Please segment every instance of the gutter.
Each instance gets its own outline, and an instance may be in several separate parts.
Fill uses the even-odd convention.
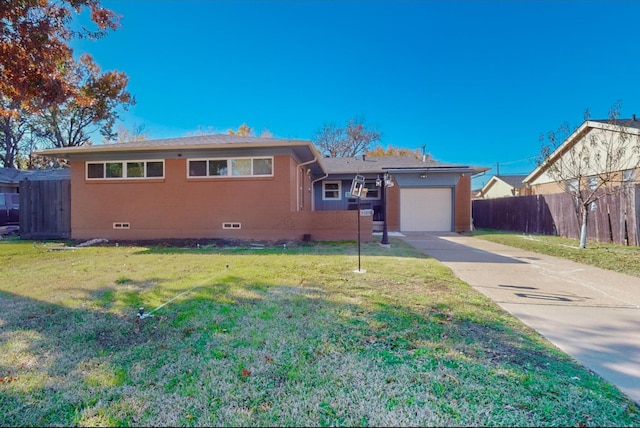
[[[329,176],[328,172],[327,174],[326,172],[325,175],[316,179],[311,181],[311,191],[312,211],[315,211],[315,199],[312,197],[314,196],[313,193],[314,184],[319,181],[323,180]]]

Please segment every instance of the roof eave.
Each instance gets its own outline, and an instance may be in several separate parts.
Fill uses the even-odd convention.
[[[92,153],[140,152],[171,150],[189,150],[247,148],[284,147],[294,147],[305,146],[309,147],[312,154],[320,160],[320,154],[310,141],[302,140],[293,141],[291,140],[278,140],[277,142],[269,143],[252,143],[254,142],[240,143],[210,144],[166,145],[154,145],[131,147],[126,147],[116,144],[106,146],[102,145],[73,147],[37,150],[32,153],[36,155],[53,156],[65,158],[81,154]]]
[[[456,166],[449,166],[447,167],[432,167],[414,168],[416,167],[408,168],[385,168],[386,171],[393,174],[409,173],[424,172],[442,172],[465,173],[472,173],[475,169],[471,167],[463,166],[464,167]]]

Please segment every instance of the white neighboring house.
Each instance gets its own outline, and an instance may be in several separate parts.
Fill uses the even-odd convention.
[[[579,188],[584,189],[593,188],[605,180],[610,184],[621,184],[627,182],[636,182],[636,171],[640,162],[640,120],[634,115],[629,119],[617,119],[614,124],[607,120],[587,120],[570,135],[549,155],[548,160],[539,166],[523,180],[524,185],[534,194],[544,194],[561,193],[570,188]],[[561,175],[567,179],[560,183],[548,171],[552,168],[564,168]]]
[[[478,193],[477,197],[483,199],[489,199],[506,197],[521,196],[528,194],[523,181],[527,176],[523,174],[519,175],[494,175],[483,187]]]

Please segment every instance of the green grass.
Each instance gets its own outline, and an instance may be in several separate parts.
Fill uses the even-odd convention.
[[[473,236],[497,243],[552,256],[559,257],[605,269],[640,277],[640,247],[619,245],[589,241],[585,249],[579,249],[579,240],[556,236],[523,234],[514,232],[506,232],[484,229],[480,229],[473,232]]]
[[[0,308],[0,426],[15,426],[453,426],[640,426],[639,410],[615,388],[587,370],[451,274],[447,268],[393,238],[390,250],[375,244],[362,244],[362,267],[367,273],[353,272],[359,267],[355,243],[332,243],[251,248],[91,247],[75,250],[54,250],[59,244],[15,240],[0,242]],[[136,317],[139,306],[155,315],[141,320]]]

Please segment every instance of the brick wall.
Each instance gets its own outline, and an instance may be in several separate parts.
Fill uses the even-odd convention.
[[[76,239],[106,238],[112,240],[132,240],[202,238],[230,238],[263,240],[302,239],[304,234],[310,234],[312,240],[357,240],[357,217],[355,212],[339,211],[315,212],[298,210],[298,199],[307,183],[301,183],[297,165],[287,156],[276,156],[274,160],[274,176],[265,178],[241,178],[187,179],[186,159],[169,159],[165,161],[165,178],[149,180],[85,180],[85,162],[72,162],[71,211],[71,238]],[[372,240],[372,217],[361,217],[361,240]],[[113,223],[127,223],[129,229],[114,229]],[[223,224],[232,224],[238,228],[224,229]]]

